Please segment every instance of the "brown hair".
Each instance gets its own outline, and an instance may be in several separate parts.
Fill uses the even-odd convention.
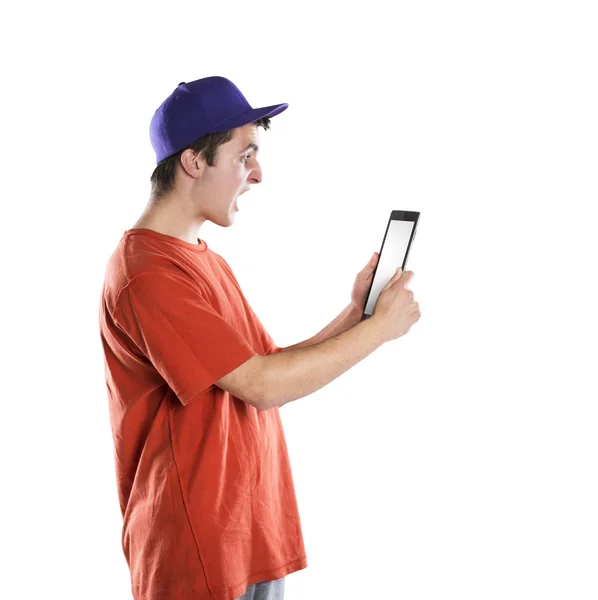
[[[218,153],[218,148],[232,139],[234,134],[234,130],[227,130],[229,131],[205,135],[185,147],[174,154],[161,161],[155,168],[150,178],[151,184],[151,199],[155,201],[159,200],[174,188],[175,176],[177,167],[180,163],[181,154],[189,148],[198,153],[202,152],[208,165],[214,167],[216,162]],[[267,131],[270,127],[270,117],[264,117],[254,122],[258,127],[261,126]]]

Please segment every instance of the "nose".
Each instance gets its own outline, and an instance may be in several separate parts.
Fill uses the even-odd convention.
[[[262,180],[262,174],[261,165],[256,161],[255,163],[256,165],[252,170],[249,177],[249,182],[252,184],[260,183]]]

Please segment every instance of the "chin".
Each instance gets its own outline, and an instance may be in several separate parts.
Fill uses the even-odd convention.
[[[235,220],[235,211],[233,210],[234,211],[229,211],[229,214],[224,218],[217,221],[213,221],[213,223],[221,227],[229,227],[234,224]]]

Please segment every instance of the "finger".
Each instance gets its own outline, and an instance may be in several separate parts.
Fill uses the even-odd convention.
[[[371,278],[376,267],[377,261],[378,260],[377,253],[375,253],[368,263],[360,273],[363,276],[367,279]]]
[[[398,283],[404,287],[405,287],[409,284],[415,274],[411,271],[405,271],[399,279]]]
[[[384,290],[385,290],[390,287],[401,277],[402,273],[402,269],[399,267],[393,276],[388,282],[384,288]]]

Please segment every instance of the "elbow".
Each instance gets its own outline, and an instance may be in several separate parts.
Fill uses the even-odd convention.
[[[254,396],[256,400],[255,407],[261,411],[269,410],[275,407],[280,407],[285,403],[281,398],[280,390],[282,381],[278,375],[277,367],[280,368],[275,362],[274,366],[269,356],[265,356],[261,362],[260,369],[255,379],[259,384]]]
[[[260,394],[256,403],[255,402],[255,407],[260,411],[266,411],[278,405],[267,395],[263,393]]]
[[[272,387],[271,383],[266,376],[266,372],[263,372],[261,380],[262,384],[256,396],[256,408],[261,411],[266,411],[278,405]]]

